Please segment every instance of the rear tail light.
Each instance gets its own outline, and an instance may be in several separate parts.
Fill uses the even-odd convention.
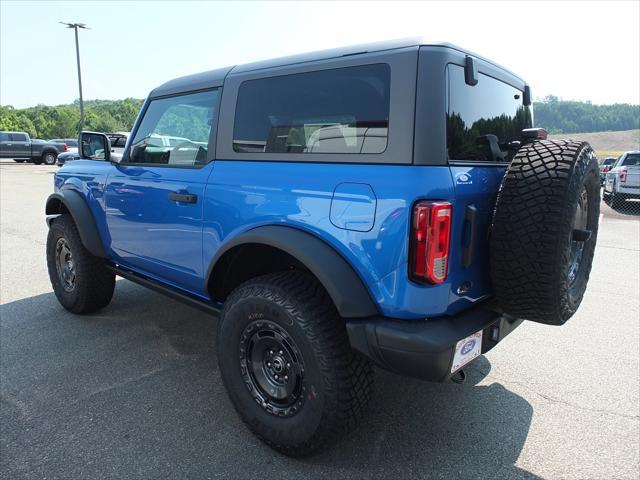
[[[626,183],[627,179],[627,169],[626,167],[622,167],[619,172],[619,177],[620,183]]]
[[[66,143],[64,144],[63,145],[63,149],[65,152],[68,151],[68,147]]]
[[[410,276],[416,281],[436,284],[444,282],[447,276],[449,255],[452,209],[451,203],[446,202],[420,201],[414,205],[411,234],[410,261]]]

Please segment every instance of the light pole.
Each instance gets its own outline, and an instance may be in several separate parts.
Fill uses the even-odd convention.
[[[66,28],[73,28],[75,32],[76,55],[77,59],[77,65],[78,79],[79,91],[80,113],[80,119],[79,130],[82,131],[84,126],[84,110],[82,88],[81,72],[80,61],[79,46],[78,33],[78,29],[90,29],[85,24],[81,23],[76,23],[58,22],[68,27]]]

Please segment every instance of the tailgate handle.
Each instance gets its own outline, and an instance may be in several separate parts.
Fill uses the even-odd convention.
[[[463,248],[462,259],[462,264],[465,268],[470,266],[473,260],[474,246],[476,242],[477,222],[477,208],[473,205],[467,205],[464,218],[462,244]]]

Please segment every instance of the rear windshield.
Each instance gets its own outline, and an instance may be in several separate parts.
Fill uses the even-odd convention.
[[[621,166],[640,166],[640,153],[630,153],[632,154],[627,154],[623,161],[622,160]]]
[[[386,64],[373,64],[244,81],[239,88],[234,127],[233,151],[247,153],[298,153],[375,154],[384,152],[386,148],[389,117],[390,81],[390,67]]]
[[[521,139],[521,130],[532,127],[532,116],[530,107],[522,105],[522,91],[484,74],[478,74],[478,83],[474,86],[467,85],[465,81],[464,68],[450,63],[447,67],[448,90],[447,101],[447,142],[448,156],[450,160],[507,162],[511,160],[517,148],[517,144],[510,143]]]

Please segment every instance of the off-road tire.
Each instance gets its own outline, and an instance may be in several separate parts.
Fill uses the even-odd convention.
[[[600,198],[598,163],[589,143],[560,140],[556,141],[542,140],[522,147],[515,156],[502,181],[496,203],[490,235],[490,267],[494,292],[501,307],[510,315],[550,325],[562,325],[573,315],[581,303],[590,273],[597,238]],[[572,261],[572,241],[579,197],[586,191],[586,229],[592,233],[584,243],[579,267],[572,283],[569,272]]]
[[[218,327],[217,344],[218,358],[221,375],[232,403],[243,421],[262,441],[283,454],[297,457],[310,455],[332,444],[356,426],[365,411],[372,390],[373,370],[370,362],[350,349],[344,322],[323,287],[310,275],[299,271],[291,270],[266,275],[250,280],[235,289],[226,300]],[[278,417],[259,405],[244,380],[240,357],[243,331],[257,319],[274,323],[288,334],[298,347],[304,362],[306,393],[303,404],[292,416]]]
[[[84,246],[72,217],[68,214],[63,214],[53,220],[50,227],[47,239],[47,265],[50,279],[55,295],[62,306],[73,313],[82,314],[94,312],[108,305],[112,298],[115,286],[115,274],[106,268],[104,260],[91,254]],[[65,239],[71,251],[75,270],[75,281],[71,292],[64,289],[57,267],[56,249],[58,242],[61,237]]]
[[[43,163],[48,166],[55,165],[57,160],[57,154],[49,151],[42,154],[41,163]]]

